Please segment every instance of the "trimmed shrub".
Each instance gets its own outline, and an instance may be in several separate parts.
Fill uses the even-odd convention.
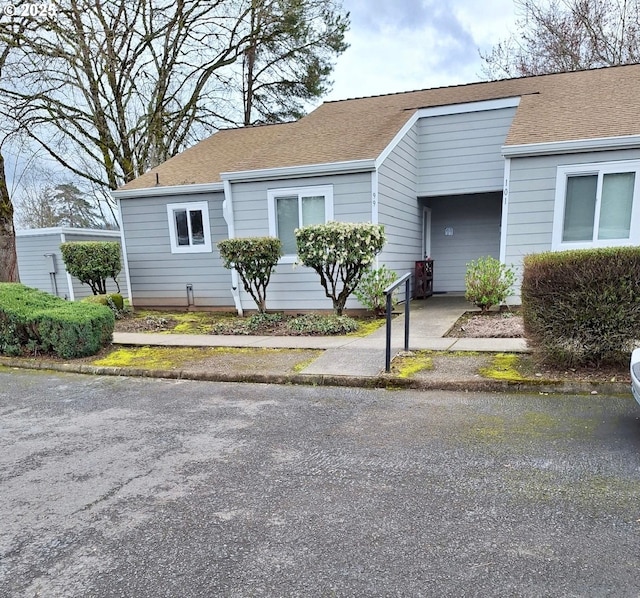
[[[252,238],[237,238],[224,240],[216,243],[223,261],[224,267],[228,269],[235,268],[243,284],[245,291],[250,294],[257,306],[260,313],[264,313],[266,309],[266,292],[272,272],[282,254],[281,240],[273,237],[256,237]]]
[[[108,294],[94,295],[83,298],[81,302],[91,303],[105,306],[110,308],[116,317],[117,318],[122,317],[124,310],[124,300],[121,294],[114,293],[112,294]]]
[[[66,270],[81,281],[81,283],[89,285],[94,295],[106,294],[106,278],[112,278],[120,291],[117,277],[121,270],[120,247],[119,242],[102,242],[92,241],[90,242],[72,242],[62,243],[60,247]]]
[[[524,271],[522,285],[522,310],[526,334],[532,340],[537,343],[546,358],[564,366],[628,363],[629,353],[640,340],[640,247],[623,247],[543,253],[526,256],[524,260]]]
[[[354,294],[363,306],[377,315],[383,315],[386,311],[386,297],[383,291],[398,279],[396,272],[389,269],[384,265],[379,268],[370,268],[366,270],[354,292]],[[392,292],[392,302],[395,306],[396,301],[395,299],[396,291]]]
[[[107,307],[85,303],[72,303],[49,294],[17,283],[0,283],[0,352],[10,355],[18,355],[25,350],[53,353],[62,358],[69,358],[93,355],[111,341],[115,321],[113,313]]]
[[[383,226],[369,223],[354,223],[330,222],[325,224],[307,226],[295,230],[298,258],[300,263],[315,270],[318,274],[326,296],[332,300],[335,314],[341,315],[348,298],[358,285],[364,273],[381,250],[386,240]]]
[[[516,280],[515,274],[512,269],[490,255],[468,263],[465,275],[466,300],[481,308],[481,312],[487,312],[493,305],[501,305],[509,295]]]

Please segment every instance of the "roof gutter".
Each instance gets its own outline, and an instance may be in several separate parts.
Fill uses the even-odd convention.
[[[212,192],[219,192],[224,190],[224,186],[222,182],[217,182],[213,183],[176,185],[174,186],[152,187],[137,189],[126,189],[111,191],[111,196],[115,199],[132,199],[144,197],[152,197],[171,196]]]
[[[33,229],[28,229],[16,230],[14,234],[18,237],[22,237],[41,236],[55,234],[74,234],[98,236],[118,238],[120,237],[120,230],[93,229],[83,228],[59,227],[47,227],[49,228]]]
[[[343,174],[375,170],[375,161],[372,159],[364,159],[331,163],[311,164],[296,166],[242,171],[224,172],[219,175],[223,181],[236,182],[256,181],[289,178],[296,177],[310,177],[319,175],[336,174]]]
[[[506,145],[501,148],[502,154],[505,158],[518,157],[527,157],[596,151],[606,151],[624,149],[631,149],[640,148],[640,135],[631,135],[627,136],[622,136],[562,141],[514,145]]]

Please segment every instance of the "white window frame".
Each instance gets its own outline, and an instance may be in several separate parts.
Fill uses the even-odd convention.
[[[589,248],[636,245],[640,244],[640,160],[558,166],[557,171],[552,240],[552,250],[583,249]],[[562,241],[564,222],[567,182],[569,177],[594,175],[598,175],[594,224],[594,237],[597,233],[599,222],[603,175],[608,174],[630,173],[635,172],[630,231],[628,239],[609,239],[585,241]]]
[[[169,229],[171,252],[172,254],[185,253],[203,253],[212,251],[212,243],[210,231],[209,214],[208,201],[199,201],[197,202],[188,202],[167,204],[167,213]],[[190,245],[178,245],[177,235],[174,212],[186,209],[187,212],[198,211],[202,212],[204,239],[204,244],[195,245],[191,244],[192,240],[191,235],[191,224],[189,216],[187,219],[187,223],[189,230]]]
[[[312,197],[323,196],[325,201],[324,203],[325,213],[325,223],[333,220],[334,207],[333,196],[333,185],[323,185],[321,186],[297,187],[270,189],[267,191],[268,203],[269,236],[278,237],[276,212],[276,199],[280,197],[289,197],[297,195],[299,208],[299,219],[302,215],[301,205],[303,197]],[[281,257],[279,263],[294,263],[298,257],[294,254],[288,254]]]

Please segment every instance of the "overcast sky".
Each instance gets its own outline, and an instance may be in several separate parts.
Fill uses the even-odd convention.
[[[346,38],[350,46],[338,60],[333,76],[334,83],[333,90],[323,99],[332,100],[428,88],[477,81],[481,77],[482,65],[478,50],[487,51],[496,43],[505,38],[514,30],[515,18],[513,0],[343,0],[344,9],[351,13],[351,28]]]

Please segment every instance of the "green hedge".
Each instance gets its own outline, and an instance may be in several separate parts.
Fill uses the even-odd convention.
[[[64,359],[92,355],[111,342],[115,319],[112,311],[107,307],[86,303],[72,303],[49,294],[17,283],[0,283],[0,353],[11,355],[18,355],[25,351],[52,353]]]
[[[628,362],[630,352],[640,337],[640,247],[628,247],[543,253],[525,257],[521,294],[524,323],[527,336],[537,344],[547,359],[564,366]]]

